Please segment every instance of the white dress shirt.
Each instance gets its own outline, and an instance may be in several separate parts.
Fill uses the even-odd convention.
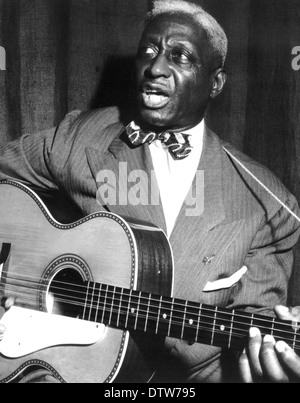
[[[157,140],[149,145],[155,173],[157,180],[167,228],[167,235],[170,237],[180,210],[191,186],[198,167],[202,151],[203,143],[204,124],[203,120],[196,126],[183,132],[189,135],[189,139],[190,143],[193,148],[190,154],[185,159],[179,160],[175,160],[168,151],[167,147]]]

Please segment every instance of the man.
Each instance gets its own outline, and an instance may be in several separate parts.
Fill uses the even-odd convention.
[[[1,178],[15,178],[36,188],[50,191],[61,190],[71,198],[85,215],[105,208],[120,215],[150,222],[164,229],[168,235],[174,256],[174,296],[211,305],[272,315],[274,305],[286,303],[287,286],[292,266],[292,249],[299,236],[299,223],[223,150],[223,142],[204,125],[204,116],[209,102],[221,92],[226,80],[224,68],[227,46],[225,33],[216,21],[199,7],[184,1],[156,1],[147,21],[140,43],[136,60],[136,109],[134,115],[126,121],[116,107],[84,113],[71,112],[57,129],[24,137],[18,141],[7,146],[0,151],[0,164]],[[237,379],[238,365],[234,354],[216,347],[167,338],[164,351],[154,382],[223,382]],[[273,174],[227,144],[226,150],[239,159],[289,208],[297,213],[298,207],[295,199]],[[138,193],[128,188],[117,180],[124,176],[124,168],[128,175],[138,172],[147,173],[139,176]],[[107,182],[107,172],[113,173],[117,181]],[[151,197],[145,198],[150,188]],[[157,190],[160,197],[156,201]]]

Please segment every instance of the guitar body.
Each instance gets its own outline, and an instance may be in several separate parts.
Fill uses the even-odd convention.
[[[20,344],[27,344],[26,337],[22,338],[22,333],[27,334],[33,331],[32,344],[36,341],[37,349],[28,346],[19,354],[7,354],[6,351],[15,350],[12,346],[4,347],[4,338],[0,343],[0,382],[9,382],[36,366],[47,368],[62,382],[80,383],[85,382],[99,383],[108,382],[147,382],[154,372],[153,362],[157,345],[155,337],[134,333],[101,324],[92,324],[93,328],[85,330],[85,320],[78,319],[83,314],[79,307],[70,309],[68,302],[61,301],[53,282],[63,283],[67,288],[69,283],[83,284],[94,282],[170,296],[172,284],[172,254],[167,240],[164,234],[159,228],[143,223],[129,223],[122,218],[109,212],[97,212],[71,224],[61,224],[55,220],[35,193],[18,182],[4,181],[0,183],[0,244],[2,265],[1,270],[1,292],[6,297],[14,296],[16,306],[29,311],[33,310],[48,315],[66,318],[66,330],[58,337],[60,325],[52,338],[46,330],[43,335],[43,329],[31,331],[26,319],[20,330]],[[78,334],[86,332],[78,341],[70,335],[70,340],[66,335],[73,325],[77,325],[80,320]],[[90,340],[89,335],[95,331],[95,340]]]

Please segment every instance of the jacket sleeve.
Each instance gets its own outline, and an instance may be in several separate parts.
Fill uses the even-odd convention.
[[[14,141],[8,143],[0,148],[0,180],[9,179],[17,180],[29,186],[37,189],[46,191],[57,190],[57,186],[54,180],[55,174],[50,167],[51,153],[58,136],[66,136],[70,129],[70,127],[80,112],[74,111],[67,115],[60,125],[56,128],[52,128],[44,131],[31,134],[26,134]]]

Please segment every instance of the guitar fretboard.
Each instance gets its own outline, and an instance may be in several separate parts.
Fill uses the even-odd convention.
[[[123,329],[141,331],[163,336],[168,336],[189,341],[229,348],[242,348],[248,336],[249,328],[253,326],[259,328],[262,335],[269,334],[273,335],[275,339],[283,340],[296,351],[300,350],[299,339],[299,327],[288,322],[279,320],[275,318],[242,311],[220,308],[200,303],[187,301],[181,299],[161,296],[93,282],[88,282],[83,310],[83,319]]]

